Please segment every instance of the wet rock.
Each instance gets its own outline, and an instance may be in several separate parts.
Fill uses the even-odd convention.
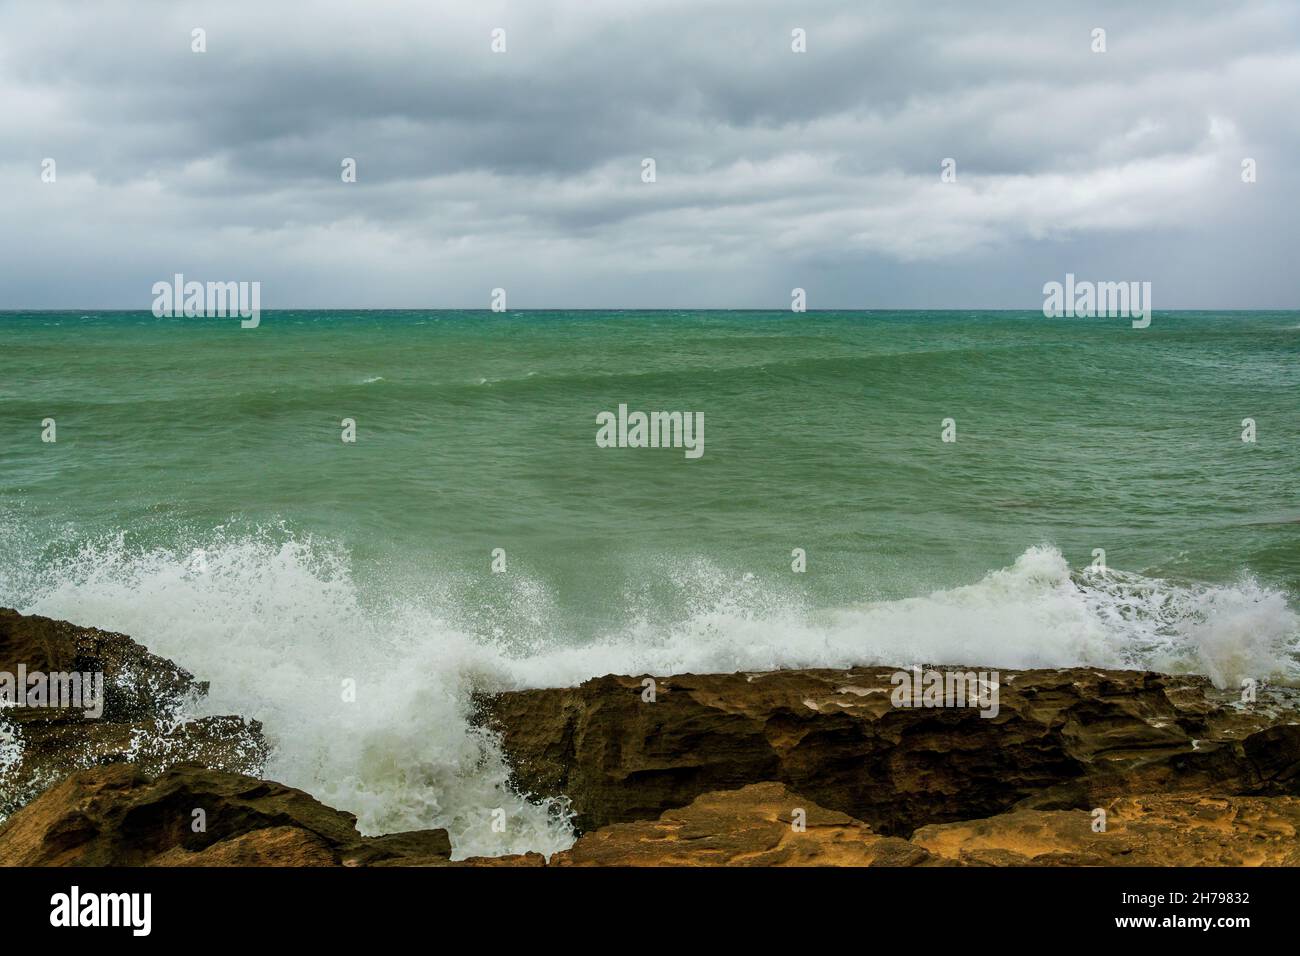
[[[904,836],[920,825],[995,815],[1034,795],[1096,775],[1113,775],[1138,765],[1197,754],[1197,748],[1239,739],[1281,720],[1297,720],[1294,703],[1244,712],[1203,678],[1086,668],[1001,672],[998,714],[987,719],[975,708],[899,708],[891,704],[892,667],[860,667],[843,670],[793,670],[731,675],[681,675],[656,679],[654,702],[643,700],[643,677],[605,676],[572,688],[507,692],[479,700],[483,723],[499,732],[522,793],[570,797],[580,832],[634,820],[651,820],[710,791],[736,789],[758,781],[778,781],[822,806],[866,822],[878,833]],[[1274,754],[1281,766],[1269,771],[1276,780],[1294,773],[1294,761]]]
[[[446,830],[428,830],[369,838],[359,835],[352,814],[329,808],[302,791],[247,776],[195,766],[176,766],[155,777],[130,764],[118,764],[75,773],[11,816],[0,829],[0,866],[89,866],[368,865],[400,863],[404,865],[445,865],[452,851]]]
[[[543,867],[547,865],[547,859],[542,854],[535,852],[529,852],[524,854],[495,857],[469,857],[452,865],[456,866],[483,867]]]
[[[102,714],[88,717],[85,708],[8,706],[0,708],[0,821],[76,769],[132,761],[153,774],[177,763],[198,762],[214,768],[252,774],[260,773],[268,754],[259,723],[233,715],[184,720],[182,716],[207,690],[207,685],[170,661],[153,654],[127,636],[0,608],[0,674],[103,674]]]
[[[1300,724],[1283,724],[1255,732],[1239,740],[1195,741],[1195,750],[1123,765],[1102,767],[1087,775],[1040,791],[1017,803],[1017,808],[1045,810],[1062,809],[1092,809],[1123,795],[1134,793],[1200,793],[1247,796],[1258,795],[1300,795]]]
[[[104,674],[105,705],[101,719],[110,722],[151,719],[189,697],[205,695],[208,685],[165,658],[149,653],[147,649],[124,635],[37,616],[24,616],[9,608],[0,608],[0,671],[16,673],[20,664],[29,672],[96,672]],[[42,711],[15,708],[6,715],[13,719],[40,719]]]

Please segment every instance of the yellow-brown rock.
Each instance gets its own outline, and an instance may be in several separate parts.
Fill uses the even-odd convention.
[[[1201,866],[1300,866],[1300,799],[1293,797],[1236,797],[1187,794],[1156,794],[1121,797],[1098,809],[1105,811],[1105,832],[1094,829],[1095,813],[1084,810],[1052,811],[1018,810],[986,819],[922,827],[913,835],[912,842],[940,859],[967,865]]]
[[[656,820],[614,824],[582,836],[570,850],[553,856],[551,866],[847,866],[914,865],[924,862],[929,854],[904,840],[875,834],[867,824],[839,812],[826,809],[790,791],[780,783],[769,782],[702,795],[685,807],[667,811]]]

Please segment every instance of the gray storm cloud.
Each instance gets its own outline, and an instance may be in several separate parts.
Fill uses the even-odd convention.
[[[1300,7],[1290,2],[1124,4],[950,3],[602,2],[115,2],[0,2],[0,308],[149,308],[151,283],[172,274],[261,281],[266,307],[486,307],[491,287],[507,287],[512,307],[787,307],[792,286],[807,288],[810,307],[1038,307],[1043,281],[1072,273],[1154,282],[1159,308],[1300,306],[1294,257],[1300,135]],[[358,183],[340,181],[343,158],[357,160]],[[956,159],[957,182],[940,182],[941,160]],[[792,29],[807,31],[807,53],[791,52]],[[1244,158],[1257,161],[1258,182],[1241,182]],[[191,52],[192,29],[206,30],[207,52]],[[492,29],[506,30],[506,53],[491,52]],[[657,182],[641,182],[644,157],[655,158]],[[44,159],[57,162],[57,182],[42,182]],[[1106,53],[1091,50],[1096,27],[1106,29]]]

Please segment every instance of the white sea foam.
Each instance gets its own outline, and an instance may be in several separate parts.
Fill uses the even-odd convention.
[[[362,830],[370,833],[438,826],[449,829],[458,856],[562,849],[573,837],[558,807],[529,802],[508,790],[506,766],[492,740],[470,727],[471,691],[572,684],[604,673],[657,674],[863,664],[961,663],[1010,668],[1087,665],[1205,673],[1223,687],[1245,676],[1297,684],[1300,622],[1284,596],[1245,578],[1232,585],[1185,587],[1122,572],[1073,574],[1059,551],[1047,546],[1028,548],[1011,567],[991,572],[978,582],[921,597],[817,611],[774,593],[753,575],[732,576],[703,563],[680,570],[677,585],[696,594],[688,613],[668,623],[647,607],[628,608],[625,627],[597,641],[574,645],[546,630],[553,611],[544,587],[524,579],[515,583],[513,597],[543,637],[523,641],[496,628],[469,628],[463,610],[446,606],[448,590],[434,599],[361,594],[344,552],[306,540],[253,535],[204,541],[204,570],[196,570],[192,550],[134,552],[117,539],[92,545],[36,575],[0,573],[0,603],[22,591],[22,610],[124,632],[211,682],[206,713],[239,713],[260,720],[274,749],[268,775],[357,814]],[[507,809],[507,833],[492,833],[492,809]],[[357,681],[357,703],[341,701],[342,681]]]

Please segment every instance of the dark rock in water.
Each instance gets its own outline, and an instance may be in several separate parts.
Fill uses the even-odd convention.
[[[570,797],[580,832],[634,820],[651,820],[710,791],[736,789],[760,781],[777,781],[820,805],[866,822],[878,833],[903,837],[921,825],[991,816],[1050,788],[1182,756],[1193,758],[1199,746],[1236,739],[1282,719],[1276,713],[1244,711],[1233,706],[1203,678],[1086,668],[1001,672],[998,714],[987,719],[975,708],[894,707],[891,701],[893,667],[860,667],[843,670],[794,670],[732,675],[681,675],[658,679],[654,703],[643,700],[642,678],[611,676],[590,680],[575,688],[508,692],[480,699],[483,722],[499,732],[521,793]],[[1269,771],[1275,780],[1294,779],[1295,761],[1264,747],[1281,766]]]
[[[1043,810],[1096,808],[1123,795],[1137,793],[1202,793],[1239,796],[1300,796],[1300,724],[1282,724],[1254,732],[1240,740],[1196,741],[1194,750],[1163,757],[1094,769],[1092,773],[1040,791],[1017,803],[1018,808]]]
[[[77,626],[70,623],[37,616],[24,616],[11,609],[0,607],[0,670],[15,674],[21,664],[29,672],[103,673],[104,677],[104,708],[100,719],[111,722],[150,719],[189,696],[203,696],[209,687],[169,660],[155,655],[125,635]],[[17,708],[6,713],[10,717],[40,719],[42,711]]]
[[[153,654],[124,635],[74,625],[37,616],[23,616],[10,609],[0,608],[0,674],[102,674],[102,714],[88,717],[83,707],[5,706],[0,711],[0,821],[48,787],[77,769],[128,761],[136,763],[146,772],[157,773],[176,763],[198,762],[210,767],[252,774],[260,773],[267,755],[259,723],[235,715],[182,720],[185,708],[207,692],[207,685],[170,661]]]
[[[189,765],[175,766],[155,778],[130,765],[115,765],[75,773],[14,814],[0,829],[0,866],[88,866],[371,865],[398,862],[408,865],[446,865],[452,848],[445,830],[427,830],[366,839],[357,832],[353,815],[323,805],[300,790],[238,774]]]

